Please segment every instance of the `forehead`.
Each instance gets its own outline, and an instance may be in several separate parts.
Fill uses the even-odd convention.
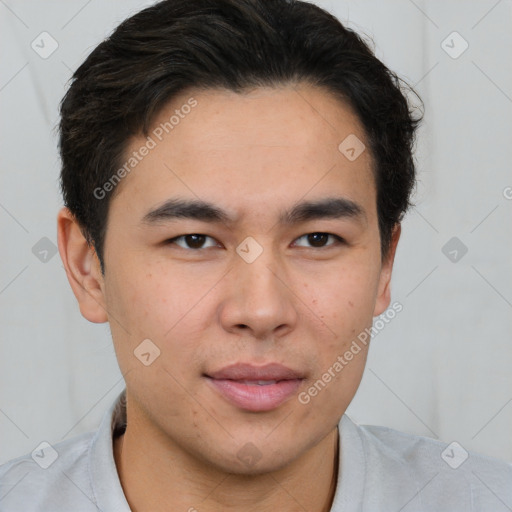
[[[358,117],[350,106],[336,98],[324,89],[303,84],[276,87],[261,87],[238,93],[221,89],[188,91],[176,97],[160,111],[153,121],[151,133],[168,140],[180,138],[181,152],[199,152],[240,148],[257,150],[276,148],[300,148],[304,151],[312,150],[316,152],[321,147],[337,150],[340,142],[351,133],[365,140],[364,130]],[[190,110],[187,105],[193,100],[198,104]]]
[[[175,97],[156,116],[148,133],[149,139],[139,135],[131,141],[126,158],[150,142],[152,147],[123,180],[113,200],[129,200],[134,207],[162,202],[171,194],[206,199],[221,206],[224,201],[227,210],[235,211],[252,208],[256,213],[263,205],[282,204],[286,197],[298,199],[309,195],[318,197],[334,191],[364,205],[364,209],[372,209],[375,197],[372,163],[369,151],[363,150],[355,159],[347,158],[345,141],[361,145],[354,148],[359,152],[365,144],[365,134],[359,119],[350,108],[323,89],[302,85],[276,88],[258,88],[243,93],[221,90],[190,90]]]

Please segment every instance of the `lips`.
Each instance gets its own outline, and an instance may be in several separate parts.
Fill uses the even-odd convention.
[[[226,367],[218,371],[208,374],[208,376],[214,379],[244,380],[247,381],[273,381],[299,379],[304,377],[302,374],[277,363],[270,363],[260,367],[245,363],[238,363]]]
[[[257,412],[274,410],[294,395],[297,391],[305,377],[302,373],[291,369],[277,363],[271,363],[260,367],[245,363],[238,363],[204,375],[211,386],[226,400],[237,407],[248,411]]]

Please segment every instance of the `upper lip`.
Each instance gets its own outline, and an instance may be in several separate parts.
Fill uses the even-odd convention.
[[[290,380],[303,378],[302,374],[278,363],[269,363],[262,366],[257,366],[247,363],[237,363],[227,366],[217,371],[207,374],[207,376],[216,379],[268,381]]]

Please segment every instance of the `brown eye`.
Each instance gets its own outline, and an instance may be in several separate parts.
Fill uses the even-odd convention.
[[[315,233],[311,233],[301,236],[296,240],[306,239],[312,248],[325,248],[337,245],[345,241],[340,237],[330,233],[316,232]],[[331,237],[336,241],[333,243],[327,244],[329,237]]]
[[[326,244],[329,237],[329,235],[325,233],[314,233],[307,235],[308,242],[312,244],[315,247],[322,247]]]
[[[214,240],[213,238],[206,235],[200,234],[188,234],[175,237],[167,241],[167,244],[174,244],[184,249],[198,249],[209,248],[204,246],[205,240],[208,239]],[[185,245],[176,242],[181,241]],[[217,244],[214,244],[209,246],[212,247]]]

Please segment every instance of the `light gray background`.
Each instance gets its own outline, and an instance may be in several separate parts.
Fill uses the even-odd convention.
[[[504,0],[476,1],[365,0],[318,2],[354,29],[375,39],[377,56],[416,88],[426,104],[425,122],[419,133],[417,207],[406,217],[396,259],[391,299],[403,303],[404,310],[374,338],[362,384],[347,413],[358,423],[378,424],[450,442],[456,440],[465,448],[512,461],[512,274],[511,270],[512,202],[503,192],[512,186],[512,2]],[[44,264],[32,252],[33,245],[46,236],[56,245],[56,214],[62,203],[58,187],[59,161],[56,146],[57,107],[72,72],[101,40],[123,19],[152,1],[0,0],[1,67],[0,71],[1,151],[0,218],[2,238],[0,257],[0,463],[34,449],[43,440],[53,443],[97,427],[105,410],[124,386],[115,356],[107,324],[91,324],[81,316],[57,253]],[[50,57],[42,59],[30,46],[46,30],[60,45]],[[441,44],[455,30],[470,44],[458,58],[451,58]],[[455,264],[441,250],[455,236],[469,249]],[[462,42],[452,38],[445,42],[456,52]]]

